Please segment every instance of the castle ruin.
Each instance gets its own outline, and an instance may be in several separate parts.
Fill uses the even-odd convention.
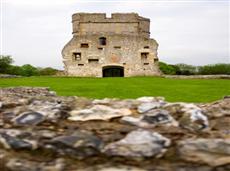
[[[63,47],[62,54],[66,73],[71,76],[90,77],[113,77],[144,76],[159,75],[157,51],[158,45],[156,41],[150,38],[150,19],[142,17],[135,13],[113,13],[110,17],[106,17],[106,13],[76,13],[72,15],[73,33],[73,38]]]

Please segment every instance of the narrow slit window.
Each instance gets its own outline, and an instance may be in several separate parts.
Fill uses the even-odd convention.
[[[149,63],[144,63],[144,65],[149,65]]]
[[[141,54],[141,60],[147,60],[148,58],[149,53],[145,52],[144,52],[142,53]]]
[[[99,61],[99,59],[88,59],[88,63],[93,64],[97,64]]]
[[[121,49],[121,46],[114,46],[115,49]]]
[[[104,37],[100,37],[99,40],[99,44],[102,45],[106,45],[106,38]]]
[[[144,49],[149,49],[149,46],[144,46]]]
[[[158,62],[158,58],[154,58],[154,62]]]
[[[78,64],[78,66],[84,66],[84,64]]]
[[[73,53],[73,57],[75,61],[80,61],[81,59],[81,53]]]
[[[81,43],[81,48],[89,48],[89,47],[88,43]]]

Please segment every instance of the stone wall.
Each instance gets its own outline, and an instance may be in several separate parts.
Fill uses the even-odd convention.
[[[149,24],[150,20],[146,18],[142,17],[135,13],[112,13],[111,18],[107,18],[105,13],[77,13],[72,15],[73,31],[74,35],[78,35],[91,34],[106,32],[107,33],[114,34],[112,33],[119,34],[124,34],[139,35],[139,33],[145,33],[142,35],[149,39]]]
[[[163,75],[163,77],[168,78],[183,79],[230,79],[230,75]]]
[[[157,42],[153,39],[149,39],[149,19],[144,18],[135,13],[121,14],[117,13],[113,14],[111,18],[106,18],[105,14],[76,13],[72,16],[73,22],[73,37],[63,49],[62,53],[66,71],[68,75],[77,76],[87,76],[102,77],[102,71],[104,66],[118,66],[124,68],[124,76],[153,75],[159,75],[157,50],[158,46]],[[100,37],[106,38],[106,45],[101,45],[99,41]],[[141,53],[147,53],[148,55],[147,59],[142,59]],[[81,60],[75,60],[75,54],[81,54]],[[83,48],[82,45],[88,46]]]
[[[88,99],[81,97],[66,97],[56,96],[55,92],[51,91],[47,88],[25,87],[19,87],[15,88],[0,88],[0,171],[96,171],[153,171],[157,170],[162,171],[225,171],[230,170],[230,132],[229,128],[230,116],[230,97],[228,96],[218,101],[204,104],[185,103],[179,102],[172,103],[165,101],[163,97],[142,97],[135,99]]]

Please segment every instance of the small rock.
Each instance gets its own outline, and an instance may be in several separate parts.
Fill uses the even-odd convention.
[[[22,133],[22,131],[17,129],[0,129],[0,133],[6,133],[8,135],[15,137],[20,136]]]
[[[230,98],[230,95],[227,95],[223,97],[223,99],[227,99]]]
[[[40,99],[42,100],[34,100],[29,106],[29,110],[36,111],[44,115],[45,116],[47,121],[56,122],[60,119],[64,119],[68,117],[67,116],[66,112],[63,112],[65,107],[64,104],[63,104],[58,101],[53,101],[48,99],[44,100]]]
[[[37,130],[37,135],[42,138],[50,139],[55,137],[56,136],[56,132],[48,130],[39,130],[38,132]]]
[[[97,137],[88,132],[78,131],[79,132],[75,132],[73,135],[65,136],[60,136],[55,138],[51,140],[50,144],[54,145],[57,149],[56,151],[57,151],[62,154],[67,154],[73,156],[75,156],[81,158],[93,155],[98,153],[98,151],[102,148],[103,144],[101,140]]]
[[[96,99],[92,101],[92,104],[95,104],[106,105],[110,104],[112,100],[108,98],[103,98],[105,99]]]
[[[4,126],[4,122],[1,118],[0,120],[0,127],[3,127]]]
[[[197,106],[193,104],[181,103],[172,103],[165,106],[164,105],[164,109],[168,110],[173,117],[179,122],[180,127],[187,129],[191,131],[200,131],[206,128],[208,128],[209,124],[209,122],[207,116],[205,115],[204,114],[203,110]]]
[[[27,149],[31,150],[33,149],[33,145],[30,143],[24,140],[22,140],[18,138],[11,136],[5,133],[0,133],[0,142],[3,146],[5,149],[9,149],[22,150]]]
[[[32,125],[36,125],[44,121],[45,119],[44,115],[40,114],[42,113],[34,112],[26,112],[19,115],[19,116],[13,119],[14,124],[20,126]]]
[[[11,158],[6,164],[6,168],[10,170],[11,171],[64,171],[65,169],[64,159],[59,158],[54,161],[50,162],[39,162],[29,161],[24,159],[18,158]]]
[[[131,111],[128,109],[124,108],[118,109],[114,109],[110,107],[103,105],[94,105],[92,108],[88,109],[78,110],[74,110],[70,112],[71,117],[68,118],[69,120],[78,121],[98,120],[108,120],[113,118],[120,117],[124,116],[131,115]]]
[[[182,127],[194,131],[192,130],[198,131],[196,130],[201,130],[207,128],[209,124],[207,116],[205,116],[200,108],[193,104],[184,104],[182,111],[184,111],[184,115],[180,118],[179,122]]]
[[[162,97],[151,97],[143,96],[145,97],[140,97],[136,99],[138,101],[144,103],[146,103],[158,101],[164,101],[164,98]]]
[[[177,148],[179,152],[180,157],[185,160],[188,161],[192,162],[205,163],[211,166],[218,166],[228,164],[230,164],[230,139],[206,139],[201,138],[197,139],[190,139],[179,142]]]
[[[56,92],[54,91],[49,91],[49,95],[52,96],[56,96]]]
[[[50,94],[49,88],[41,87],[10,87],[8,88],[1,88],[0,93],[0,95],[3,94],[10,96],[10,95],[19,96],[28,97],[32,97],[37,95],[38,96],[53,96],[51,92]]]
[[[111,166],[103,165],[99,165],[97,166],[90,166],[92,167],[76,170],[79,171],[148,171],[148,170],[132,166],[121,165]]]
[[[163,103],[157,102],[146,102],[148,103],[143,103],[137,107],[139,108],[137,109],[139,113],[144,113],[152,109],[158,108],[163,105]]]
[[[19,159],[15,158],[10,158],[12,159],[8,159],[10,160],[5,164],[7,169],[9,169],[11,171],[37,171],[39,169],[38,166],[37,167],[34,163]]]
[[[64,168],[66,167],[65,160],[62,158],[57,158],[56,160],[48,163],[41,163],[39,168],[40,168],[41,171],[63,171],[67,170]]]
[[[221,117],[219,118],[220,117],[212,119],[209,120],[210,126],[211,128],[215,130],[218,130],[225,131],[223,130],[228,131],[226,130],[230,131],[230,117]]]
[[[150,157],[154,156],[156,157],[160,157],[165,153],[167,149],[166,149],[170,144],[170,140],[167,138],[155,132],[148,131],[148,130],[139,129],[129,133],[126,137],[116,142],[111,143],[106,146],[103,150],[104,153],[111,156],[115,156],[136,157]]]
[[[224,98],[224,99],[208,104],[201,106],[201,107],[205,112],[209,118],[217,118],[219,117],[230,116],[230,98]]]
[[[178,122],[171,116],[170,115],[168,111],[159,109],[154,109],[156,110],[152,110],[142,115],[138,118],[133,117],[129,116],[126,116],[121,119],[122,122],[129,123],[129,124],[144,128],[152,128],[158,125],[165,124],[163,125],[170,126],[178,126]]]
[[[140,102],[137,101],[132,99],[123,99],[125,100],[120,101],[122,100],[111,101],[110,106],[111,107],[117,109],[125,108],[132,109],[136,110],[138,105],[140,105]]]
[[[13,112],[2,112],[2,118],[4,122],[9,122],[15,117],[15,113]]]

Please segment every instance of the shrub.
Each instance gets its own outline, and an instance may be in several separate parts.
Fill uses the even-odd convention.
[[[179,72],[175,74],[179,75],[192,75],[197,74],[197,67],[191,65],[183,64],[176,64],[175,66],[179,68],[178,71]]]
[[[33,65],[27,64],[25,66],[24,64],[21,68],[21,72],[20,75],[25,76],[34,76],[39,75],[39,70],[35,67],[31,66]]]
[[[159,69],[160,69],[162,73],[172,75],[176,74],[177,70],[177,68],[172,65],[169,65],[163,62],[159,62]]]
[[[42,68],[39,70],[39,74],[42,75],[55,75],[56,74],[58,70],[55,69],[50,67],[46,67],[48,68]]]
[[[200,74],[207,75],[223,74],[225,74],[230,75],[230,64],[215,64],[211,65],[201,66],[200,65],[198,73]]]
[[[13,63],[13,59],[9,56],[0,55],[0,73],[7,74],[15,75],[28,76],[46,75],[57,75],[55,74],[59,71],[58,70],[50,67],[44,68],[38,68],[33,66],[29,64],[26,64],[20,67],[21,66],[10,65]]]
[[[22,73],[22,68],[19,66],[10,65],[7,70],[6,73],[12,75],[21,75]]]

